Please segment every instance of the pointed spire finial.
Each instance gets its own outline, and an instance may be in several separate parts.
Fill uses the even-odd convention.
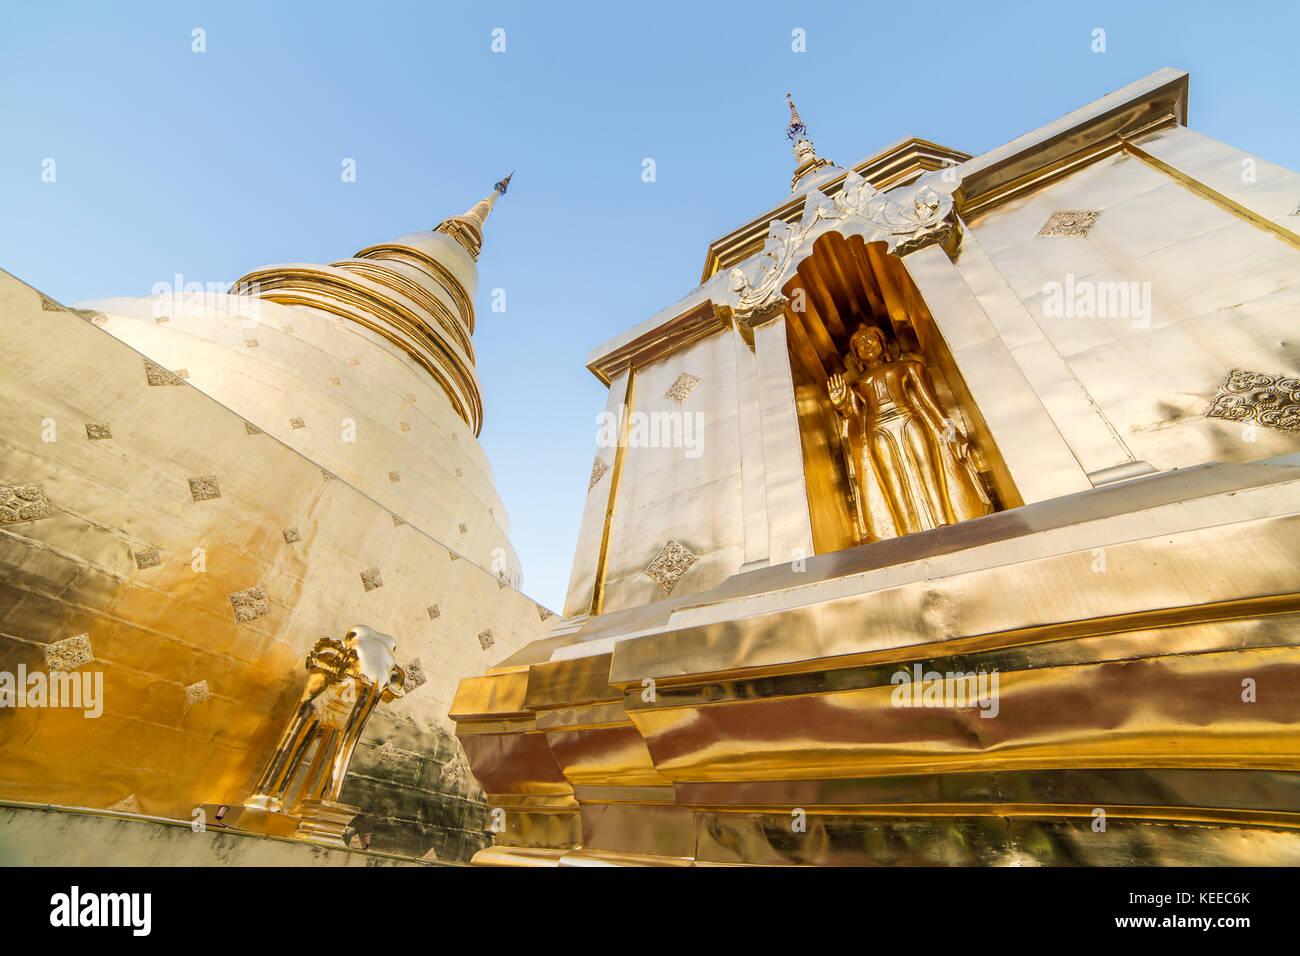
[[[481,250],[483,241],[483,228],[498,198],[506,193],[514,171],[510,175],[494,184],[492,193],[478,202],[463,214],[446,219],[437,227],[436,231],[449,234],[469,252],[472,258],[477,259]]]
[[[801,119],[799,115],[790,93],[787,93],[787,98],[791,113],[791,118],[789,126],[787,128],[787,136],[792,142],[798,137],[804,137],[807,132],[807,128]]]

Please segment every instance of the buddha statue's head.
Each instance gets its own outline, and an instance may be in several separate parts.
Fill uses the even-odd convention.
[[[879,327],[863,325],[852,336],[850,342],[850,349],[853,356],[858,362],[864,368],[888,359],[888,354],[885,335]]]

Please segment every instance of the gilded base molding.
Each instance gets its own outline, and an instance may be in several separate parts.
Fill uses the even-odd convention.
[[[671,603],[652,625],[642,613],[590,617],[561,647],[548,646],[534,662],[462,682],[452,716],[502,830],[474,862],[489,865],[1300,865],[1300,722],[1290,689],[1300,677],[1300,594],[1290,571],[1300,557],[1300,467],[1220,464],[1144,477],[942,528],[809,559],[803,572],[785,566],[739,574],[712,591]]]

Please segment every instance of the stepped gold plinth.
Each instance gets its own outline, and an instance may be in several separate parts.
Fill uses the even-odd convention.
[[[960,865],[1300,864],[1300,648],[1294,643],[1300,619],[1300,467],[1286,463],[1206,465],[1122,482],[940,528],[733,576],[707,592],[589,618],[568,632],[531,645],[484,676],[463,680],[452,710],[474,773],[486,789],[498,832],[474,862],[511,865],[762,864]]]
[[[329,800],[309,799],[302,802],[297,809],[300,821],[293,834],[294,838],[346,848],[347,843],[343,835],[353,820],[362,812],[361,808]]]

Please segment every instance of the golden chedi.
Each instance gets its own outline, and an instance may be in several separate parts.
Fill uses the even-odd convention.
[[[1299,177],[1187,128],[1188,75],[1168,68],[977,157],[917,139],[902,140],[844,169],[818,156],[792,103],[793,191],[783,200],[709,245],[700,285],[681,300],[591,352],[587,367],[610,388],[562,622],[550,633],[461,684],[451,714],[498,831],[478,864],[1300,864],[1300,712],[1295,703],[1300,625],[1300,350],[1293,331],[1300,290]]]
[[[218,288],[164,281],[149,298],[101,300],[74,311],[0,273],[0,320],[6,325],[6,369],[0,380],[4,441],[0,445],[0,672],[98,676],[102,682],[102,714],[88,720],[79,709],[24,706],[0,714],[0,857],[10,862],[111,863],[273,863],[348,862],[350,850],[368,846],[374,859],[466,860],[486,843],[486,808],[446,716],[459,678],[544,635],[556,618],[518,591],[519,569],[488,461],[476,438],[484,415],[472,341],[477,270],[487,215],[508,184],[504,181],[467,213],[333,263],[272,266]],[[237,833],[244,803],[304,812],[302,838],[338,848],[319,850]],[[372,676],[353,633],[391,641],[398,684]],[[327,693],[313,683],[331,646],[344,656]],[[305,703],[323,707],[314,725],[292,724]],[[345,691],[354,697],[345,707],[324,705]],[[284,763],[285,732],[296,740]]]

